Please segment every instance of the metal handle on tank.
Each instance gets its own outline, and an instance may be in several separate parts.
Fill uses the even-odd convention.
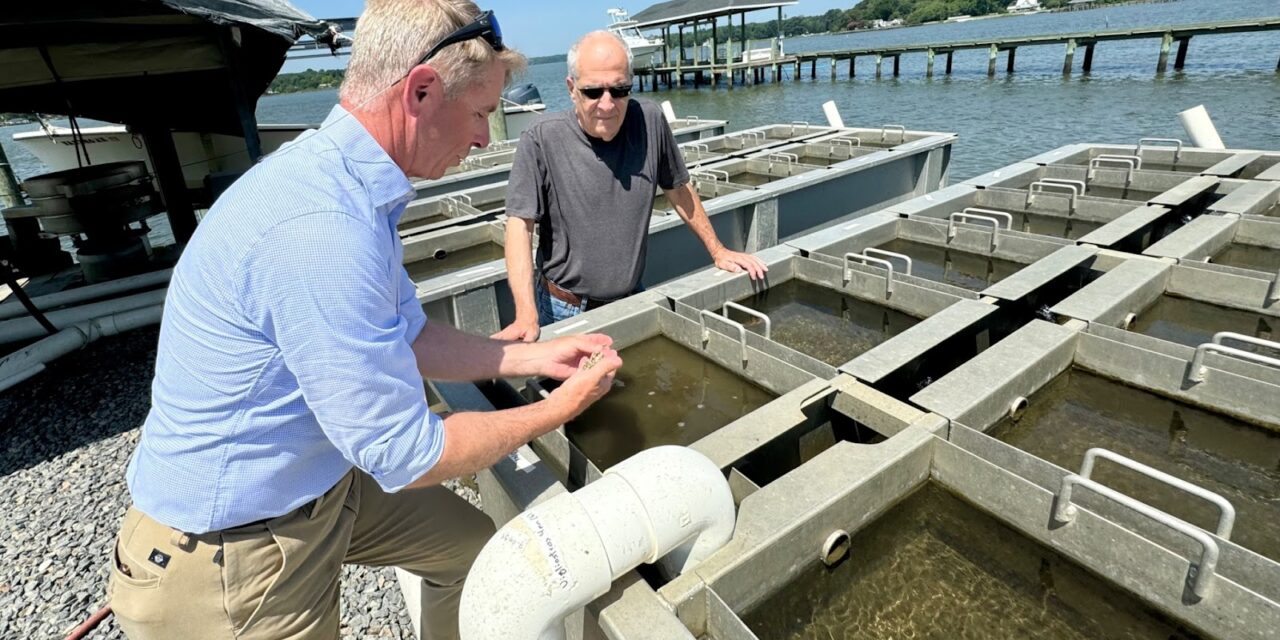
[[[705,320],[709,317],[716,319],[737,329],[741,348],[741,358],[744,369],[748,361],[748,353],[746,341],[746,337],[747,331],[744,325],[728,318],[717,314],[711,311],[703,309],[699,311],[699,322],[701,330],[701,339],[704,350],[707,346],[710,338],[710,331]]]
[[[965,207],[961,213],[967,215],[975,214],[999,218],[1005,221],[1005,228],[1011,230],[1012,228],[1013,217],[1010,213],[1002,211],[977,207]]]
[[[1076,207],[1078,197],[1083,193],[1086,188],[1084,182],[1074,181],[1060,181],[1057,179],[1044,179],[1032,182],[1028,187],[1028,193],[1026,201],[1028,206],[1034,202],[1036,194],[1044,192],[1046,188],[1070,190],[1068,216],[1073,213]]]
[[[1126,175],[1125,186],[1128,187],[1132,181],[1133,175],[1133,171],[1141,169],[1142,163],[1141,157],[1136,155],[1122,155],[1102,154],[1089,160],[1087,177],[1091,180],[1096,176],[1096,170],[1105,164],[1120,165],[1124,165],[1129,170]]]
[[[865,263],[874,263],[883,266],[887,270],[886,279],[886,298],[893,292],[894,270],[892,263],[886,260],[869,256],[864,253],[849,252],[844,255],[843,284],[847,284],[851,279],[850,261],[855,259],[863,261]]]
[[[1183,148],[1183,141],[1179,139],[1165,138],[1141,138],[1135,147],[1135,154],[1140,156],[1144,146],[1152,146],[1151,142],[1166,146],[1171,144],[1176,146],[1173,162],[1175,165],[1179,162],[1181,153]]]
[[[911,276],[913,268],[913,262],[912,258],[904,254],[876,248],[867,248],[863,250],[862,254],[866,256],[882,255],[889,258],[901,260],[905,263],[906,267],[903,273]]]
[[[902,125],[883,125],[881,131],[881,144],[886,141],[888,131],[893,130],[899,132],[900,136],[899,144],[905,142],[906,127]]]
[[[757,318],[763,321],[764,325],[763,335],[765,339],[771,339],[771,320],[767,315],[762,312],[731,301],[726,301],[722,307],[721,315],[728,320],[728,310],[732,308],[746,314]]]
[[[708,178],[713,182],[717,182],[721,180],[720,176],[723,175],[723,180],[728,183],[730,175],[727,171],[712,169],[708,169],[704,168],[691,173],[691,175]]]
[[[995,250],[998,245],[998,234],[1000,227],[999,219],[993,217],[961,212],[956,212],[949,215],[948,220],[948,241],[952,240],[956,234],[956,223],[962,221],[966,222],[979,221],[989,222],[992,226],[991,250]]]
[[[1201,599],[1207,596],[1213,580],[1220,551],[1216,541],[1205,531],[1166,513],[1090,479],[1077,474],[1069,474],[1063,478],[1060,491],[1054,500],[1052,517],[1054,521],[1065,525],[1071,523],[1077,513],[1077,508],[1070,504],[1071,490],[1076,485],[1084,486],[1094,492],[1189,537],[1201,546],[1201,554],[1198,563],[1189,566],[1186,580],[1194,594]]]
[[[787,164],[788,168],[792,165],[799,163],[801,157],[794,154],[789,154],[785,151],[775,151],[764,157],[769,160],[769,170],[773,171],[773,160],[775,159],[780,160]]]
[[[1215,533],[1218,537],[1229,541],[1236,515],[1235,509],[1225,497],[1172,475],[1149,466],[1123,455],[1104,448],[1096,447],[1086,450],[1079,475],[1085,478],[1090,478],[1098,458],[1106,459],[1150,478],[1201,498],[1217,506],[1220,514]]]
[[[1235,348],[1221,344],[1225,339],[1268,348],[1280,353],[1280,343],[1232,332],[1218,332],[1213,337],[1211,342],[1202,344],[1198,346],[1191,362],[1187,378],[1192,382],[1204,382],[1208,369],[1203,363],[1206,354],[1210,351],[1232,356],[1260,364],[1276,367],[1280,367],[1280,359],[1269,357]]]

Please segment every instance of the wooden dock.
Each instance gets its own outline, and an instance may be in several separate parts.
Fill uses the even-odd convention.
[[[714,87],[723,78],[731,89],[739,76],[744,84],[782,80],[784,67],[793,67],[795,80],[802,77],[804,66],[809,64],[809,78],[816,78],[818,61],[829,61],[831,80],[837,79],[837,62],[847,61],[847,77],[855,77],[858,58],[874,58],[876,78],[882,77],[884,60],[892,60],[892,75],[900,76],[901,56],[909,54],[926,55],[926,77],[934,76],[936,58],[945,56],[944,73],[953,73],[953,52],[967,50],[987,50],[987,75],[996,75],[1000,53],[1004,51],[1006,73],[1014,73],[1017,48],[1028,46],[1064,45],[1063,75],[1072,74],[1077,49],[1083,47],[1082,72],[1091,72],[1096,44],[1106,41],[1160,38],[1161,43],[1156,64],[1156,73],[1167,72],[1174,43],[1178,45],[1173,62],[1173,69],[1185,68],[1190,39],[1197,36],[1280,30],[1280,17],[1272,18],[1063,34],[1017,37],[992,40],[977,40],[811,52],[745,62],[738,60],[662,66],[637,72],[642,92],[647,78],[654,87],[661,81],[669,86],[684,84],[690,75],[695,87],[705,83]]]

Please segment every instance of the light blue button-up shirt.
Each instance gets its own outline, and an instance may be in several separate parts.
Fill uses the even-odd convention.
[[[250,170],[219,199],[202,221],[173,272],[161,324],[151,409],[126,476],[135,506],[155,520],[185,532],[204,533],[282,515],[325,493],[354,466],[369,474],[388,492],[398,491],[421,476],[439,460],[445,439],[442,419],[430,413],[411,345],[427,322],[402,263],[403,249],[395,226],[415,191],[403,173],[356,119],[336,106],[320,129],[306,133]]]

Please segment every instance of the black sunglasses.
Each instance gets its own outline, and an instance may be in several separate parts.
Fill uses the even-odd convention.
[[[579,87],[578,90],[585,98],[592,100],[596,100],[601,98],[606,90],[612,98],[617,99],[628,97],[632,91],[632,84],[606,87]]]
[[[417,64],[423,64],[447,46],[477,38],[483,38],[496,52],[505,50],[499,23],[492,10],[487,10],[478,15],[474,21],[456,30],[447,36],[434,46],[419,60]]]

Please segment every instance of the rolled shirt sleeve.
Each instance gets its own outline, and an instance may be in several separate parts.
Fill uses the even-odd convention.
[[[673,132],[665,118],[659,117],[656,125],[660,127],[658,156],[659,162],[657,181],[660,188],[667,191],[683,186],[690,181],[690,176],[682,154]]]
[[[542,157],[541,143],[531,129],[523,134],[517,147],[507,187],[506,212],[508,216],[537,221],[546,213],[548,208],[546,183],[548,182],[547,169]]]
[[[394,257],[393,237],[345,213],[323,212],[300,215],[276,225],[244,255],[239,270],[242,291],[272,291],[269,297],[242,296],[243,312],[279,350],[285,367],[294,375],[305,402],[326,436],[350,463],[372,476],[386,492],[397,492],[424,474],[439,460],[444,444],[443,420],[430,412],[411,343],[425,324],[425,316],[416,302],[412,285]]]

